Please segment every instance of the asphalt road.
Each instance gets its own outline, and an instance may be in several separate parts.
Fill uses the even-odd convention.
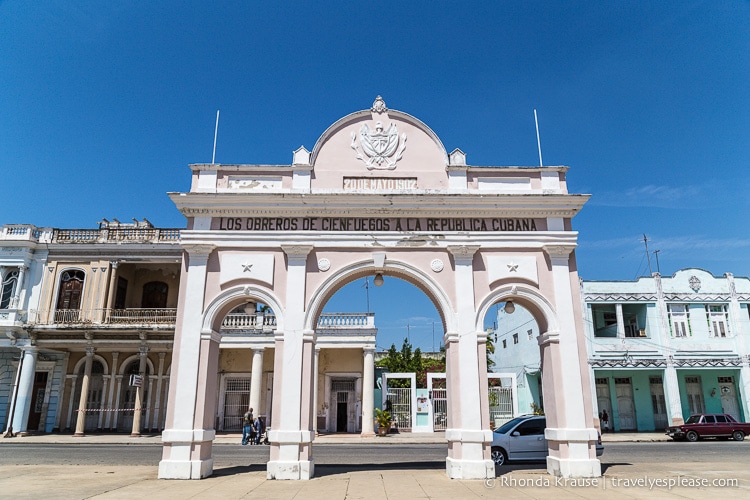
[[[83,444],[79,445],[57,444],[3,443],[0,447],[0,465],[126,465],[157,466],[161,457],[162,445],[117,445]],[[671,461],[698,463],[747,463],[750,456],[750,441],[741,442],[729,441],[701,441],[696,443],[680,442],[662,442],[608,443],[601,459],[604,468],[610,465],[649,463],[661,463]],[[447,446],[442,444],[334,445],[314,445],[314,459],[317,467],[322,466],[352,470],[366,470],[368,465],[376,465],[380,468],[396,468],[444,469]],[[269,456],[269,446],[214,445],[214,468],[256,465],[263,468]],[[509,464],[508,469],[544,468],[544,463],[531,464]]]

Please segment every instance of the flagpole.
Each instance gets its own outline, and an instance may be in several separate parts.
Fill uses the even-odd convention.
[[[212,163],[213,164],[215,164],[215,158],[216,146],[218,130],[219,118],[219,110],[217,110],[216,119],[215,132],[213,148]]]
[[[540,137],[538,123],[537,113],[536,109],[534,109],[534,113],[536,129],[538,148],[540,167],[543,166],[542,157],[541,147],[540,142]]]

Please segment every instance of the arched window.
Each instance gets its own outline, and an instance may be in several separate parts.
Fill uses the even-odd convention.
[[[18,279],[18,271],[16,270],[8,273],[4,278],[0,284],[0,309],[6,309],[8,308],[16,290]]]
[[[167,283],[156,281],[146,283],[143,287],[143,292],[141,304],[142,308],[152,309],[159,308],[166,308],[168,293],[168,287]]]
[[[81,302],[82,291],[85,278],[85,273],[81,270],[67,270],[62,273],[60,283],[57,305],[57,310],[76,310],[80,308]]]

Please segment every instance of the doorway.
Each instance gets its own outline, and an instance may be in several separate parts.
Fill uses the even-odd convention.
[[[738,422],[743,421],[740,417],[739,407],[734,384],[734,378],[730,376],[728,377],[718,377],[718,381],[720,393],[722,409],[722,412],[730,415],[735,418]]]
[[[356,432],[356,421],[355,386],[356,380],[352,378],[347,378],[343,379],[331,379],[330,402],[332,421],[330,422],[329,429],[334,432]]]
[[[633,431],[637,429],[635,414],[635,410],[633,390],[630,378],[615,378],[616,397],[618,408],[619,431]]]
[[[32,392],[32,402],[27,423],[27,430],[31,432],[40,430],[41,417],[44,410],[44,403],[46,391],[48,372],[36,372]]]

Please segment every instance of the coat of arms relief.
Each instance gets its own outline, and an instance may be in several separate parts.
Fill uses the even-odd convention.
[[[351,148],[355,151],[357,159],[363,161],[368,170],[378,169],[383,170],[392,170],[396,168],[396,163],[402,158],[406,145],[406,134],[402,133],[399,137],[396,125],[392,122],[386,131],[381,121],[377,121],[372,131],[366,123],[360,127],[359,133],[351,132],[352,139]],[[379,95],[371,108],[374,113],[383,114],[387,109],[384,102]],[[359,145],[357,140],[359,137]]]

